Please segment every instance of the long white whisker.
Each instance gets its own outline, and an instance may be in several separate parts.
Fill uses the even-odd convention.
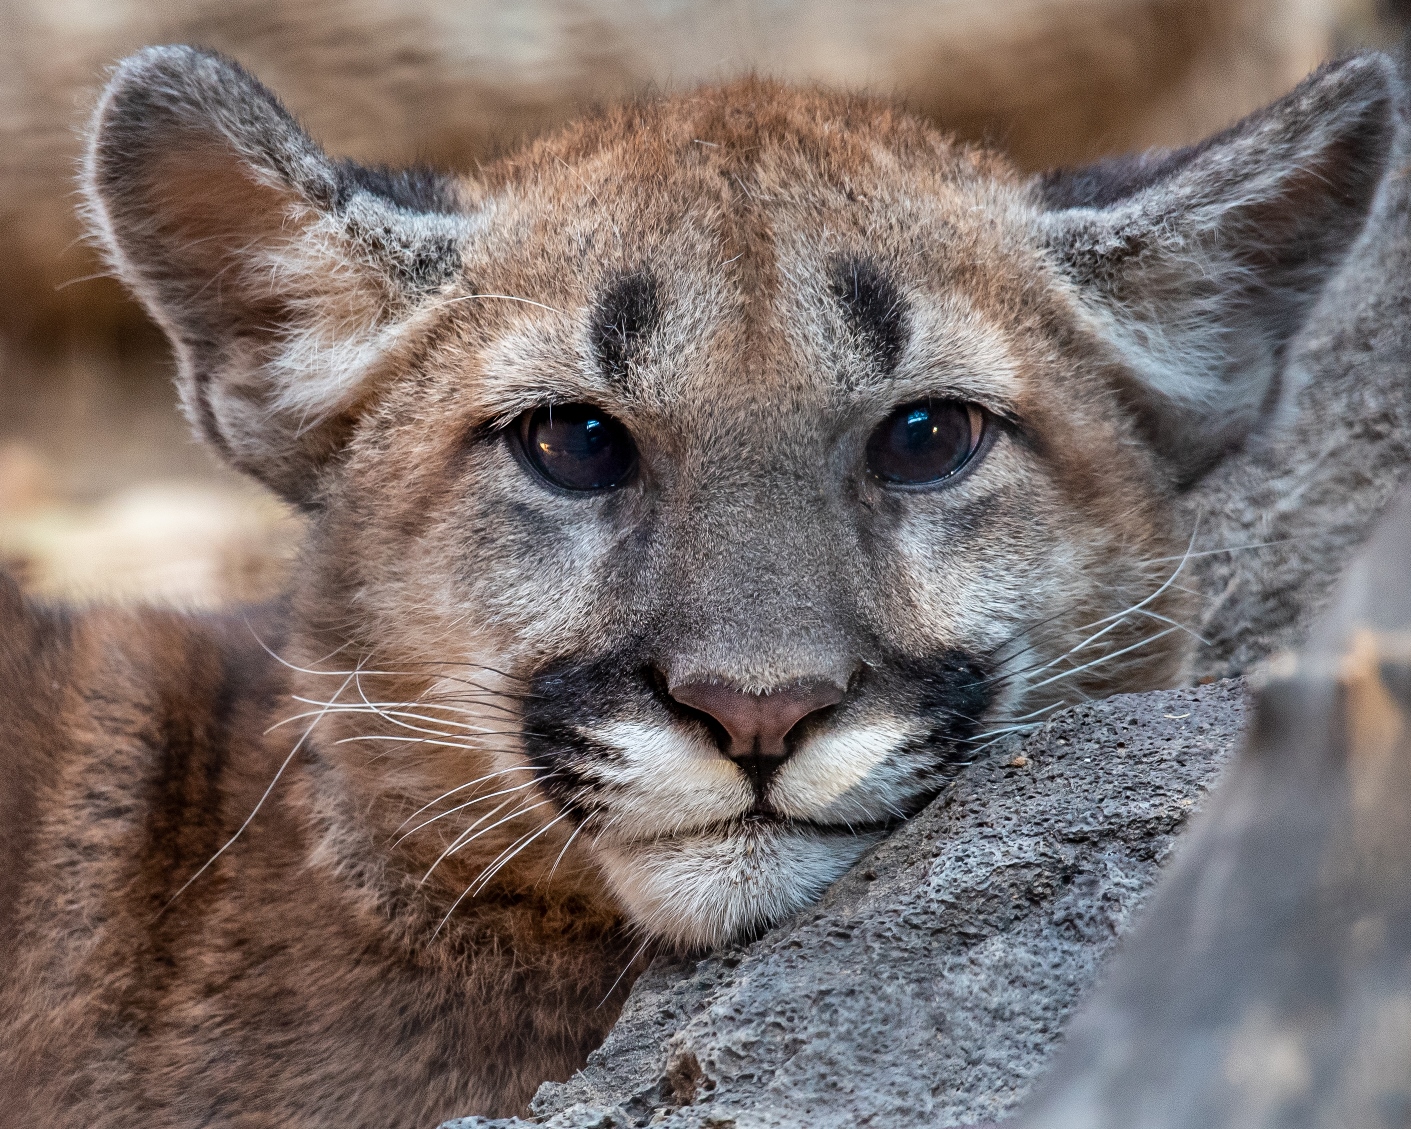
[[[646,949],[653,939],[649,932],[642,943],[629,959],[597,1007],[601,1008],[612,995],[618,985],[627,972]]]
[[[1023,677],[1034,678],[1057,665],[1070,659],[1119,627],[1125,625],[1133,615],[1147,616],[1171,624],[1173,628],[1189,632],[1194,638],[1201,638],[1190,629],[1146,608],[1174,585],[1189,559],[1199,532],[1199,520],[1196,521],[1185,552],[1163,582],[1144,598],[1135,604],[1085,625],[1078,630],[1085,630],[1095,627],[1099,629],[1053,658],[1020,670],[1002,670],[986,681],[1012,680]],[[1063,677],[1089,669],[1132,648],[1127,648],[1025,688],[1025,693]],[[1035,646],[1037,640],[1004,661],[1011,662]]]
[[[1273,547],[1296,542],[1299,538],[1283,538],[1267,542],[1233,546],[1187,553],[1180,557],[1174,556],[1159,558],[1151,558],[1144,562],[1150,564],[1166,563],[1173,560],[1196,559],[1214,555],[1256,550],[1268,547]]]
[[[360,742],[384,742],[403,743],[482,752],[487,748],[482,744],[469,744],[464,741],[455,741],[428,737],[368,734],[359,734],[338,739],[334,744],[342,744]],[[520,736],[520,730],[484,730],[474,735],[479,737]]]
[[[515,801],[511,798],[506,798],[488,812],[483,814],[461,831],[443,853],[432,865],[423,877],[420,884],[424,884],[439,863],[461,845],[468,842],[474,831]],[[509,818],[513,818],[513,812]]]
[[[535,771],[532,766],[525,765],[507,768],[490,773],[448,790],[428,803],[424,804],[404,820],[394,831],[399,831],[408,823],[438,803],[457,793],[493,778],[517,771]]]
[[[557,868],[577,836],[587,825],[588,819],[586,818],[577,823],[554,862],[543,881],[551,881]]]
[[[611,819],[598,830],[593,838],[593,843],[596,848],[603,835],[624,816],[620,813]]]
[[[448,305],[476,299],[497,299],[513,301],[533,306],[559,314],[564,314],[563,310],[535,301],[517,296],[501,294],[477,293],[444,300],[430,308],[439,308]]]
[[[329,703],[320,708],[300,712],[273,724],[263,731],[267,734],[287,725],[305,718],[321,715],[325,713],[370,713],[364,707],[357,705]],[[482,729],[475,729],[472,731],[478,735],[503,735],[505,731]],[[443,737],[456,737],[462,735],[453,732],[438,734]],[[294,699],[304,703],[309,700],[290,695]],[[401,738],[405,740],[414,741],[420,738]],[[460,726],[464,729],[473,730],[471,726]],[[468,748],[476,748],[479,746],[464,746]]]
[[[971,759],[968,763],[972,763],[984,750],[1003,740],[1011,732],[1027,732],[1042,727],[1043,722],[1034,722],[1026,725],[1015,727],[1011,730],[1003,732],[973,749],[968,751]]]
[[[335,674],[342,674],[351,675],[352,671],[329,672],[302,668],[286,660],[269,647],[260,636],[246,616],[245,624],[261,648],[274,660],[289,669],[301,673],[318,675]],[[350,644],[344,643],[317,661],[321,664],[346,649]]]
[[[1052,683],[1093,668],[1158,640],[1174,632],[1178,629],[1173,627],[1142,639],[1128,646],[1075,668],[1060,673],[1026,688],[1029,693]]]
[[[1167,624],[1176,630],[1184,632],[1203,645],[1210,645],[1208,641],[1192,628],[1168,617],[1144,608],[1136,614]]]
[[[424,884],[431,874],[444,859],[462,848],[470,842],[509,821],[553,802],[547,799],[535,804],[519,808],[466,838],[460,838],[445,850],[432,865],[423,877],[420,884]]]
[[[432,940],[434,940],[441,930],[449,920],[465,897],[470,894],[476,883],[473,881],[472,883],[466,886],[455,900],[432,934]],[[554,825],[558,821],[556,819],[540,829],[538,833],[541,833]],[[524,809],[520,812],[512,813],[512,815],[505,818],[513,818],[515,815],[522,814],[524,810],[533,810],[531,809]],[[530,838],[537,837],[537,832],[536,835]],[[543,806],[542,804],[535,806]],[[527,846],[527,842],[523,845]],[[557,818],[563,818],[561,816]]]
[[[966,743],[986,741],[991,738],[1001,737],[1010,733],[1028,731],[1043,722],[1026,720],[1063,707],[1069,703],[1054,702],[1028,714],[1006,720],[1002,727],[992,728],[967,739]]]
[[[433,723],[441,723],[441,719],[423,717],[403,711],[384,711],[369,704],[348,703],[329,708],[342,713],[367,713],[381,717],[393,724],[408,731],[440,737],[451,737],[457,734],[411,724],[399,718],[408,717]],[[297,696],[290,695],[296,700],[305,704],[316,705],[321,703]],[[445,722],[445,724],[458,725],[462,723]]]
[[[449,724],[461,724],[450,718],[430,717],[416,713],[419,710],[432,710],[469,715],[478,719],[481,711],[488,705],[497,708],[505,708],[496,703],[485,703],[472,708],[443,704],[435,699],[424,697],[420,697],[413,701],[387,701],[367,702],[361,705],[357,703],[340,703],[346,707],[352,709],[369,709],[375,712],[382,710],[396,710],[404,712],[409,716]],[[297,700],[316,706],[326,704],[322,700],[298,697]]]
[[[562,812],[534,833],[517,841],[511,848],[507,848],[499,857],[490,864],[472,884],[473,895],[484,889],[497,873],[535,840],[568,817],[568,812]]]
[[[180,895],[221,857],[239,838],[262,808],[288,766],[301,749],[323,715],[319,714],[308,726],[280,765],[271,781],[262,794],[252,810],[232,836],[180,887],[164,905],[157,916],[161,916]],[[353,677],[350,673],[339,690],[345,689]]]
[[[394,842],[395,846],[418,831],[442,819],[499,796],[514,794],[532,786],[537,782],[537,778],[511,787],[473,798],[425,820],[397,838]]]

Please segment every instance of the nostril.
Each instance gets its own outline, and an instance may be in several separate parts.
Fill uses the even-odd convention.
[[[846,689],[833,682],[819,680],[782,686],[767,693],[744,692],[722,683],[694,681],[670,689],[671,696],[680,703],[713,717],[726,731],[730,739],[727,755],[738,761],[771,762],[771,768],[787,757],[785,738],[805,717],[842,701]]]

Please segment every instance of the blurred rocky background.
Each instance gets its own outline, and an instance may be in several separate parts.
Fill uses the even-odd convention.
[[[900,95],[920,114],[965,137],[995,142],[1028,170],[1079,162],[1105,153],[1194,141],[1283,92],[1325,58],[1364,45],[1392,46],[1402,23],[1390,0],[373,0],[0,0],[0,558],[37,595],[156,599],[195,607],[263,597],[277,592],[298,549],[300,522],[257,488],[224,471],[191,440],[170,388],[170,366],[160,336],[103,270],[83,240],[72,187],[79,128],[111,62],[144,44],[183,41],[215,47],[241,60],[277,91],[333,153],[379,162],[424,161],[467,168],[597,103],[646,89],[676,88],[750,71]]]

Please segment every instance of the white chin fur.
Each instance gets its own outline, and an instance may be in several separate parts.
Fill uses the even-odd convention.
[[[645,931],[684,950],[711,948],[765,927],[813,901],[881,836],[826,833],[747,823],[732,830],[622,843],[601,842],[595,853],[612,888],[632,919]]]

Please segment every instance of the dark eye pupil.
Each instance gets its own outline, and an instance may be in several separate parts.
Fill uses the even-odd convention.
[[[867,462],[872,473],[885,482],[902,485],[920,485],[939,481],[955,473],[967,462],[978,445],[981,431],[979,411],[969,405],[951,401],[924,401],[899,407],[876,428],[867,445]]]
[[[623,425],[601,410],[586,404],[544,406],[527,413],[521,421],[520,436],[525,455],[532,466],[547,480],[565,489],[589,491],[610,489],[623,483],[636,467],[637,451],[629,433]]]

